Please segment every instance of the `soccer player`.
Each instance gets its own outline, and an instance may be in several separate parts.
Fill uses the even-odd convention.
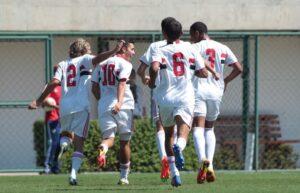
[[[95,97],[99,100],[98,105],[98,112],[99,122],[102,133],[102,141],[99,148],[98,162],[100,167],[104,167],[106,163],[106,154],[109,148],[113,146],[116,133],[118,131],[120,138],[120,178],[118,184],[123,185],[129,184],[128,177],[130,166],[130,140],[132,135],[133,121],[134,98],[130,89],[130,85],[126,83],[129,79],[132,69],[132,65],[130,61],[135,52],[134,44],[127,42],[117,54],[116,56],[110,58],[99,65],[97,67],[93,73],[92,80],[92,91]]]
[[[194,105],[194,88],[191,80],[192,76],[191,68],[195,68],[194,75],[201,77],[206,77],[208,73],[200,54],[195,51],[190,43],[181,41],[180,37],[182,34],[182,26],[178,21],[174,20],[166,24],[163,34],[167,41],[167,45],[163,46],[156,50],[152,58],[152,63],[149,72],[150,76],[149,87],[152,88],[156,87],[155,99],[159,106],[160,119],[165,130],[165,146],[172,178],[171,185],[176,187],[181,185],[181,181],[178,169],[182,169],[184,165],[184,158],[182,152],[186,145],[189,132],[193,117]],[[173,138],[174,127],[175,123],[177,126],[177,134],[178,138],[176,144],[173,145],[174,136]],[[160,81],[158,85],[155,84],[159,72]]]
[[[242,71],[242,67],[233,53],[228,47],[220,43],[210,39],[207,33],[207,26],[201,22],[196,22],[190,26],[190,36],[194,46],[204,59],[208,61],[215,74],[209,74],[208,79],[194,79],[195,97],[195,107],[193,125],[193,135],[195,148],[197,153],[200,166],[199,172],[197,178],[197,183],[202,183],[206,180],[209,182],[214,182],[216,177],[213,168],[213,158],[215,150],[216,140],[214,132],[214,123],[218,116],[222,97],[228,83],[238,76]],[[223,73],[224,65],[229,66],[233,68],[230,74],[225,79]]]
[[[61,84],[62,88],[62,95],[60,103],[60,118],[62,131],[67,131],[74,132],[74,144],[75,150],[72,156],[72,163],[71,174],[69,180],[70,185],[77,185],[77,173],[81,165],[83,157],[83,145],[88,132],[89,116],[89,100],[88,93],[89,91],[88,86],[90,79],[91,72],[94,66],[116,53],[120,49],[124,41],[120,41],[114,49],[94,56],[90,54],[91,52],[90,45],[86,40],[79,38],[70,45],[69,52],[69,58],[66,60],[59,63],[57,70],[52,80],[46,87],[38,99],[33,101],[28,107],[30,109],[37,109],[48,95],[57,85]]]
[[[154,98],[152,98],[151,103],[151,111],[154,124],[155,122],[157,132],[156,135],[156,140],[157,146],[159,153],[162,168],[161,169],[161,173],[160,177],[163,181],[164,180],[168,179],[170,174],[168,161],[167,158],[165,147],[165,132],[159,117],[159,113],[158,106]],[[152,56],[155,52],[156,49],[159,49],[159,47],[167,45],[167,41],[165,40],[161,40],[163,41],[159,41],[152,43],[144,54],[144,55],[140,57],[140,61],[141,63],[137,71],[138,74],[141,78],[142,82],[146,85],[147,85],[149,81],[149,77],[145,73],[146,69],[151,65],[152,61]],[[165,27],[168,22],[176,20],[172,17],[167,17],[161,21],[161,28],[163,33],[165,31]],[[153,95],[155,95],[156,89],[153,89]]]
[[[60,131],[61,129],[59,119],[59,106],[61,95],[61,86],[57,85],[53,90],[47,97],[52,97],[55,101],[55,105],[47,103],[47,100],[43,101],[42,107],[49,107],[53,108],[52,110],[48,111],[46,111],[45,116],[45,120],[47,131],[48,141],[49,141],[46,158],[45,161],[45,174],[53,173],[57,174],[60,170],[58,160],[58,154],[60,142]],[[56,64],[54,67],[54,74],[56,71],[58,66]]]

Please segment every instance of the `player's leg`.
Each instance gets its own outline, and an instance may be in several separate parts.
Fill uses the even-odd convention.
[[[208,165],[209,167],[209,162],[206,155],[205,137],[204,132],[205,134],[205,119],[207,111],[206,102],[207,101],[201,100],[197,100],[195,106],[193,124],[193,137],[195,149],[198,157],[199,167],[197,178],[197,183],[204,183],[206,179],[207,171]]]
[[[160,106],[159,110],[160,118],[161,121],[165,131],[165,148],[168,160],[171,176],[172,179],[171,184],[172,186],[176,186],[176,187],[181,185],[180,175],[178,170],[176,166],[174,152],[173,153],[174,137],[174,127],[175,123],[173,115],[173,112],[174,108],[172,107],[168,107]]]
[[[73,115],[71,114],[69,114],[62,117],[60,117],[61,130],[60,137],[60,148],[58,156],[58,160],[60,160],[61,159],[64,152],[66,152],[73,141],[74,135],[72,134],[71,127],[72,119]]]
[[[168,179],[170,175],[169,166],[166,152],[165,147],[165,132],[163,128],[162,124],[159,118],[158,116],[158,118],[155,123],[156,123],[156,130],[157,128],[156,139],[157,147],[158,149],[161,162],[161,173],[160,178],[164,181]]]
[[[52,145],[50,156],[51,166],[51,172],[56,174],[59,173],[60,168],[59,167],[58,158],[58,154],[60,146],[60,124],[58,120],[54,121],[51,121],[51,123],[49,123],[51,129],[51,133]]]
[[[73,118],[71,124],[71,128],[73,132],[74,130],[74,152],[72,156],[72,164],[71,168],[70,181],[69,180],[70,185],[77,185],[77,174],[81,166],[84,157],[83,153],[84,141],[87,136],[89,127],[89,112],[87,111],[82,111],[73,114]]]
[[[49,174],[51,171],[51,157],[52,143],[51,132],[51,128],[48,120],[46,127],[47,144],[48,146],[45,159],[44,166],[45,164],[45,168],[44,170],[45,174]]]
[[[216,178],[215,173],[213,169],[213,160],[215,149],[216,143],[216,139],[214,131],[214,125],[215,121],[219,115],[220,101],[216,100],[208,100],[207,103],[207,113],[205,125],[206,153],[208,161],[209,159],[210,164],[208,168],[207,176],[207,180],[208,182],[212,182],[215,181]]]
[[[117,124],[111,112],[108,111],[100,114],[99,115],[99,123],[101,130],[102,136],[102,140],[99,146],[99,154],[97,158],[98,164],[100,168],[105,167],[106,163],[106,155],[109,149],[110,148],[114,145],[114,141]]]
[[[120,179],[118,183],[118,184],[122,185],[126,185],[129,184],[128,177],[128,176],[130,169],[130,156],[131,152],[130,147],[130,142],[132,133],[133,123],[133,114],[132,110],[121,110],[115,117],[118,123],[118,130],[120,137]]]
[[[165,127],[165,136],[166,138],[165,143],[166,153],[168,157],[168,161],[171,175],[172,181],[171,180],[171,185],[176,187],[181,185],[181,181],[179,171],[177,167],[176,167],[174,151],[173,152],[174,138],[174,126],[169,126],[171,127]]]
[[[183,169],[184,165],[184,158],[182,153],[186,146],[192,122],[193,116],[194,106],[190,106],[185,107],[179,107],[174,109],[173,114],[177,127],[177,141],[173,148],[176,160],[176,165],[179,170]]]
[[[160,158],[161,162],[161,173],[160,178],[164,181],[168,179],[170,175],[169,166],[166,153],[165,146],[165,132],[162,125],[161,121],[159,117],[159,111],[158,106],[155,101],[156,100],[152,100],[151,109],[152,116],[153,118],[153,122],[155,123],[157,132],[156,133],[156,142],[159,153]]]

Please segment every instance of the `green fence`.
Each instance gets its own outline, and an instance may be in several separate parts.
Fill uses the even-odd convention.
[[[299,85],[300,79],[298,75],[300,71],[300,32],[211,32],[210,37],[229,46],[243,65],[244,69],[243,75],[232,82],[224,95],[221,109],[221,113],[215,128],[217,139],[216,155],[219,161],[220,169],[277,169],[300,168],[300,163],[296,157],[300,152],[300,131],[298,127],[300,123],[300,104],[298,100],[300,96]],[[0,83],[0,128],[2,132],[0,136],[0,171],[34,170],[42,167],[36,164],[36,153],[34,149],[34,142],[33,125],[36,120],[43,119],[44,110],[28,111],[26,107],[30,100],[37,97],[47,81],[52,77],[52,65],[66,58],[69,44],[77,37],[84,37],[90,42],[94,53],[112,47],[117,39],[123,38],[133,40],[136,45],[136,56],[133,60],[135,70],[139,64],[138,59],[144,52],[151,42],[162,39],[160,32],[0,32],[0,54],[1,58],[0,65]],[[142,116],[150,117],[150,90],[142,85],[138,78],[138,88],[139,102]],[[234,158],[240,165],[236,168],[226,167],[228,155]],[[92,110],[93,118],[96,118],[96,102],[92,99]],[[44,136],[39,136],[40,144],[44,146],[47,141]],[[229,73],[231,68],[227,68],[224,73]],[[188,33],[185,33],[184,39],[188,39]],[[189,141],[189,146],[194,145]],[[153,129],[153,137],[156,137]]]

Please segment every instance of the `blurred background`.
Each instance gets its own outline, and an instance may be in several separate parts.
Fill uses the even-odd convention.
[[[253,0],[226,1],[210,0],[190,0],[186,1],[172,0],[132,1],[106,0],[84,0],[70,1],[44,0],[40,1],[30,0],[1,0],[0,5],[0,130],[0,171],[31,171],[41,169],[47,139],[42,125],[33,127],[35,122],[44,118],[44,110],[28,111],[27,104],[38,95],[53,75],[52,66],[67,58],[69,44],[79,37],[83,37],[91,43],[93,54],[113,48],[118,39],[129,39],[135,42],[136,54],[132,62],[136,70],[139,65],[139,58],[146,50],[151,42],[161,40],[160,23],[163,18],[170,16],[174,17],[182,23],[184,30],[183,39],[189,40],[188,27],[196,21],[202,21],[207,24],[210,37],[230,47],[244,67],[243,75],[234,80],[229,86],[224,96],[219,119],[215,128],[217,138],[216,169],[236,169],[240,170],[265,169],[285,169],[300,168],[299,156],[300,152],[300,92],[299,88],[300,56],[300,11],[300,2],[296,0]],[[141,121],[148,121],[150,117],[150,90],[141,84],[138,76],[136,82]],[[92,118],[97,119],[97,105],[95,99],[91,97]],[[151,134],[146,136],[144,141],[151,140],[155,141],[155,130],[151,128],[145,131]],[[146,171],[141,166],[135,171]],[[196,163],[188,169],[196,169]],[[228,73],[232,69],[228,68],[224,71]],[[188,145],[193,149],[191,140]]]

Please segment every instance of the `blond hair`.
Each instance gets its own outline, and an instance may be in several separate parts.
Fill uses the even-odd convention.
[[[89,42],[88,43],[85,39],[81,38],[76,39],[73,43],[72,42],[69,48],[69,56],[72,58],[78,57],[86,54],[90,54],[91,52],[91,48]]]

